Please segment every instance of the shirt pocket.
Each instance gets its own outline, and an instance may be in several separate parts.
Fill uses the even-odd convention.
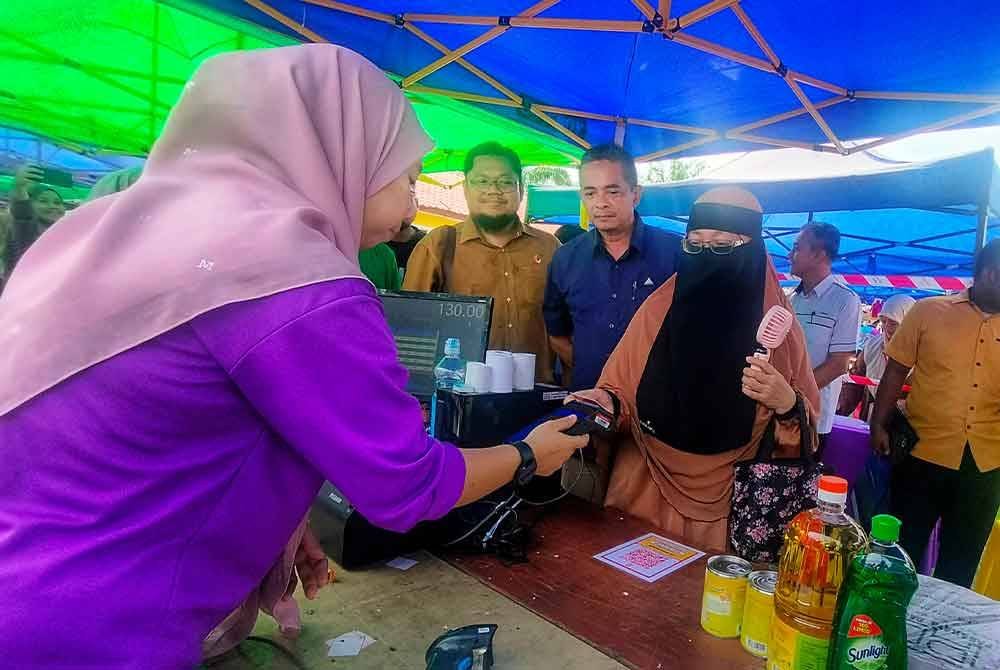
[[[529,262],[514,266],[515,278],[515,289],[519,304],[522,309],[538,310],[542,306],[547,278],[547,268],[544,264],[535,262],[529,258]]]

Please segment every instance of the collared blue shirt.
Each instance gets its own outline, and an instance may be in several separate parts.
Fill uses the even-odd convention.
[[[596,384],[605,364],[642,302],[675,273],[681,238],[665,231],[644,225],[637,215],[628,251],[617,262],[607,252],[596,228],[576,238],[556,251],[549,268],[544,304],[544,314],[548,335],[559,337],[572,336],[574,362],[572,384],[574,389],[591,388]]]

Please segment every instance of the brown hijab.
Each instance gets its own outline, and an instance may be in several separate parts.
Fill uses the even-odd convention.
[[[718,453],[704,454],[676,448],[643,430],[639,423],[636,393],[651,361],[650,354],[674,303],[677,280],[676,274],[643,304],[605,367],[598,386],[615,394],[621,403],[623,437],[619,443],[605,502],[650,522],[703,548],[724,551],[732,488],[734,462],[753,458],[774,412],[758,404],[746,444]],[[772,353],[771,362],[803,399],[811,414],[819,404],[819,394],[809,361],[802,328],[796,323],[785,342]],[[725,187],[707,192],[698,202],[762,211],[753,195],[741,189]],[[795,456],[801,451],[798,420],[778,421],[775,433],[778,446],[777,456]],[[760,314],[776,304],[790,308],[789,301],[781,289],[772,263],[767,259]],[[732,420],[721,407],[717,418],[720,423]],[[726,304],[705,305],[705,311],[727,309]],[[698,384],[700,380],[692,379],[686,383]]]

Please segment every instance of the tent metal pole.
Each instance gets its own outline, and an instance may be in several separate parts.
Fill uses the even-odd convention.
[[[757,135],[728,132],[724,136],[729,139],[785,148],[797,148],[815,151],[834,153],[839,153],[834,147],[790,140],[781,140]]]
[[[806,109],[801,108],[796,109],[747,124],[731,129],[728,133],[739,134],[743,134],[748,131],[757,129],[799,116],[806,113]],[[820,103],[814,105],[817,110],[823,109],[847,101],[847,97],[843,96],[841,97],[831,98]]]
[[[492,86],[498,91],[502,93],[520,106],[524,100],[521,97],[505,86],[488,74],[464,59],[460,58],[454,62],[459,65],[488,84]],[[444,54],[450,51],[448,47],[429,35],[421,29],[411,23],[405,23],[404,28],[412,34],[434,48]]]
[[[610,115],[598,114],[554,106],[537,104],[536,108],[547,113],[552,113],[578,117],[599,121],[617,123],[620,118]]]
[[[424,86],[420,85],[414,85],[405,89],[407,92],[420,93],[445,97],[457,100],[514,108],[520,108],[522,105],[516,101],[505,98],[492,97]]]
[[[669,22],[672,0],[659,0],[658,5],[658,12],[665,22]]]
[[[346,13],[386,23],[395,24],[395,19],[392,15],[367,9],[350,4],[333,0],[304,0],[306,3],[337,10]]]
[[[1000,103],[1000,95],[956,94],[927,93],[913,92],[871,91],[855,91],[855,97],[859,99],[891,100],[906,101],[943,102],[972,103],[995,104]]]
[[[776,72],[781,76],[797,98],[826,136],[841,154],[847,153],[839,139],[799,85],[790,75],[780,59],[741,5],[737,4],[731,8],[743,26],[758,46],[767,56]]]
[[[529,111],[551,127],[557,130],[573,141],[577,144],[585,149],[591,148],[590,144],[578,135],[551,117],[545,112],[541,110],[535,105],[530,105]]]
[[[59,59],[62,65],[76,70],[100,82],[134,96],[149,103],[151,99],[143,92],[126,85],[107,75],[95,71],[84,64],[66,57],[54,50],[39,45],[33,41],[0,29],[0,35],[24,46],[31,50],[49,57]],[[164,108],[169,109],[169,105],[153,100],[151,104]]]
[[[66,65],[65,59],[59,56],[45,56],[38,54],[31,54],[4,49],[0,49],[0,57],[15,58],[22,61],[54,66],[62,66]],[[104,64],[84,63],[83,66],[89,71],[141,80],[146,80],[151,77],[148,73],[113,67]],[[160,82],[178,85],[186,84],[186,79],[166,76],[159,77]]]
[[[624,140],[627,128],[627,124],[624,119],[620,118],[616,120],[614,142],[618,147],[624,147]]]
[[[637,161],[650,161],[659,159],[669,155],[714,142],[722,137],[718,135],[714,135],[696,139],[689,142],[672,147],[650,153],[636,158]]]
[[[405,78],[403,82],[404,87],[415,83],[462,57],[477,48],[500,36],[510,29],[510,26],[498,25],[482,35],[447,53],[437,60]],[[518,15],[522,17],[533,17],[556,4],[561,0],[541,0]],[[407,20],[405,14],[403,20]]]
[[[663,129],[694,134],[717,136],[718,133],[713,129],[690,126],[628,117],[625,120],[627,124]]]
[[[652,21],[656,14],[656,10],[645,0],[631,0],[633,5],[649,20]],[[661,13],[662,16],[666,17],[666,15]]]
[[[263,13],[312,42],[321,43],[329,43],[324,37],[300,24],[281,12],[261,0],[244,0],[245,3]]]
[[[988,207],[984,204],[980,204],[978,210],[975,247],[974,251],[976,253],[986,245],[986,241],[988,230]]]
[[[880,139],[853,147],[847,151],[852,154],[889,143],[910,136],[944,129],[985,116],[1000,113],[1000,104],[995,104],[964,114],[951,117],[935,123],[884,137]]]

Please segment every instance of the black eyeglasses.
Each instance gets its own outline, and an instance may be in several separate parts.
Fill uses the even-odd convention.
[[[480,177],[476,177],[467,180],[468,185],[473,189],[480,192],[489,190],[492,186],[502,193],[511,193],[517,190],[518,182],[512,178],[502,177],[493,180]]]
[[[708,242],[704,243],[690,240],[686,238],[682,240],[682,250],[686,253],[692,255],[696,255],[700,254],[707,249],[711,253],[722,256],[732,254],[735,249],[748,243],[750,240],[740,240],[733,242]]]

